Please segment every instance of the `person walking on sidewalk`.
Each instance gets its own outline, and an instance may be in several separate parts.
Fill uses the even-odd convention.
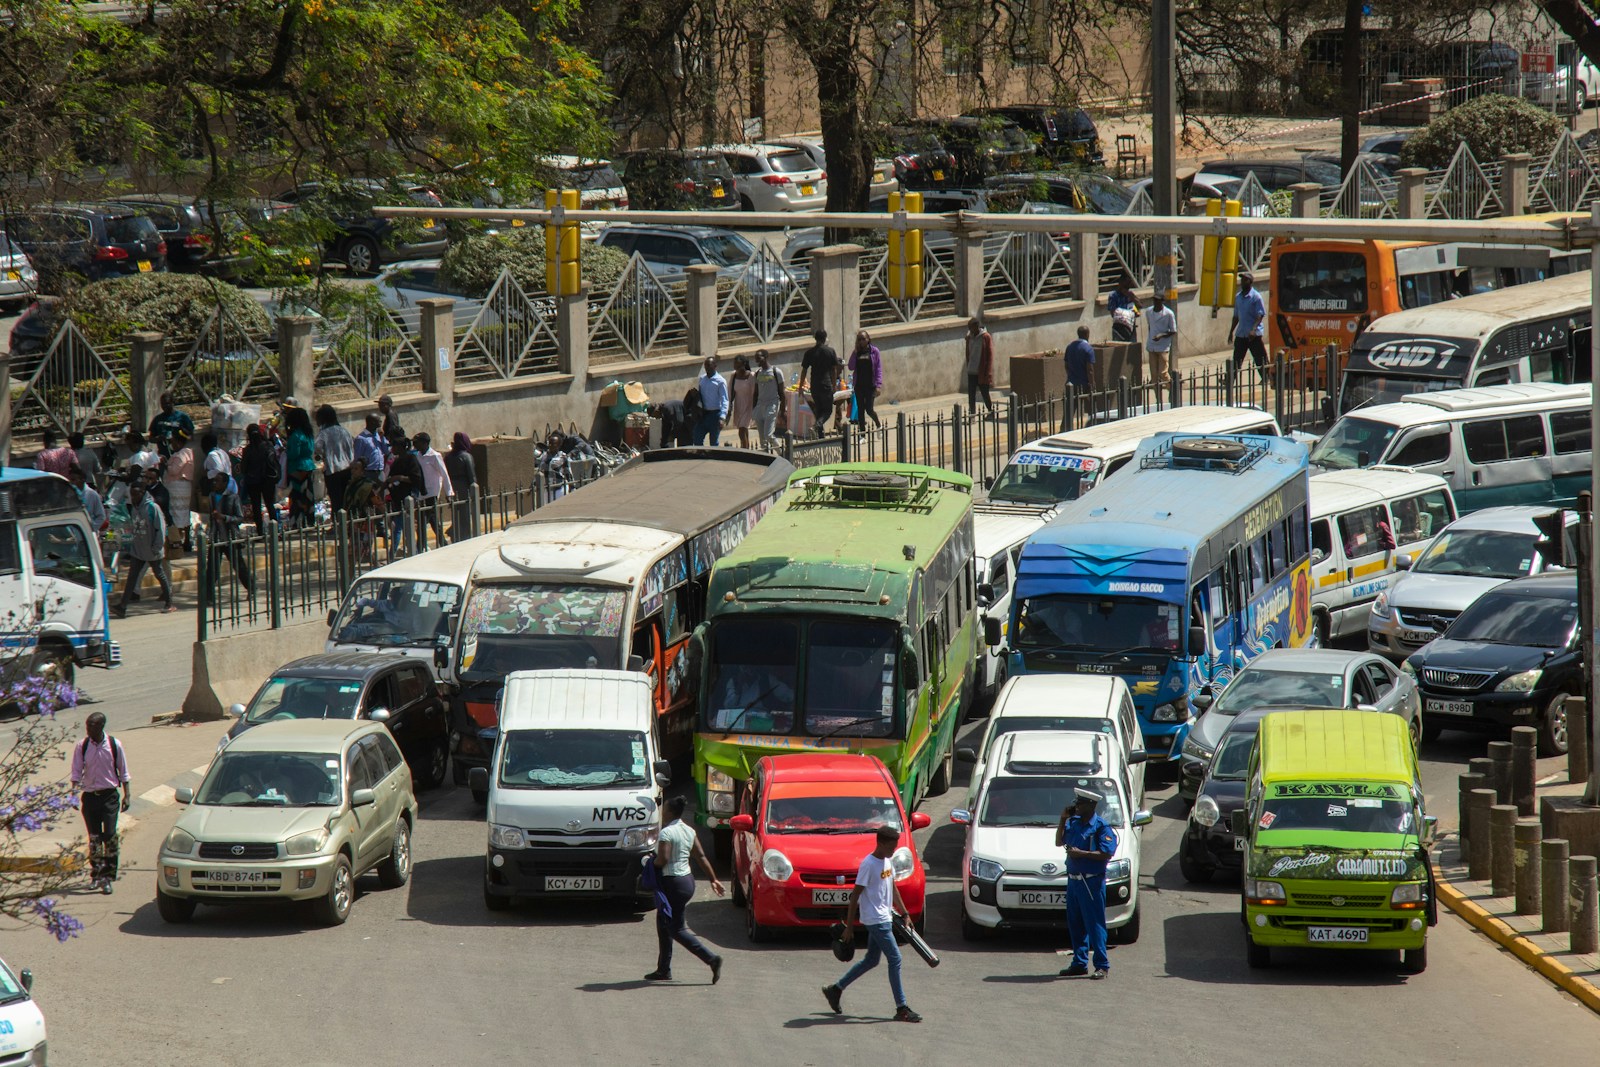
[[[848,367],[852,374],[852,389],[855,408],[854,425],[864,429],[866,419],[870,416],[875,428],[881,428],[882,422],[875,410],[876,395],[882,390],[884,381],[880,349],[871,343],[868,331],[862,330],[857,333],[855,345],[848,360]]]
[[[992,336],[983,325],[979,317],[973,316],[969,320],[965,341],[965,378],[969,411],[976,411],[979,392],[990,417],[994,417],[995,409],[989,392],[993,382],[994,349]]]
[[[834,409],[834,395],[838,388],[840,360],[834,349],[826,343],[827,335],[826,330],[816,329],[813,334],[815,343],[803,355],[797,390],[806,393],[814,416],[816,436],[821,438]]]
[[[695,829],[682,820],[686,802],[682,796],[675,796],[665,803],[662,810],[665,823],[660,832],[655,861],[660,892],[657,915],[658,957],[656,970],[645,976],[645,981],[670,981],[674,940],[710,967],[713,986],[720,980],[723,959],[706,947],[686,924],[686,907],[694,894],[696,886],[691,867],[691,858],[706,872],[715,895],[722,896],[725,890],[700,844]]]
[[[427,550],[426,529],[432,527],[436,547],[442,546],[445,540],[439,516],[441,507],[448,507],[450,501],[455,495],[455,490],[444,459],[432,446],[430,434],[420,433],[413,439],[422,475],[422,497],[417,506],[417,534],[419,550]]]
[[[909,1007],[901,982],[902,958],[894,937],[893,920],[896,912],[909,920],[909,915],[897,887],[891,859],[898,845],[901,831],[891,826],[880,826],[877,831],[875,849],[861,861],[854,886],[851,891],[842,939],[848,944],[854,939],[854,928],[858,920],[868,933],[868,952],[837,981],[821,990],[833,1014],[842,1013],[841,999],[843,991],[864,974],[876,967],[881,956],[887,960],[889,985],[896,1007],[894,1017],[896,1021],[918,1023],[922,1018]]]
[[[177,612],[173,601],[172,584],[165,557],[167,525],[157,504],[150,498],[143,480],[138,480],[129,485],[129,501],[126,534],[128,540],[129,572],[120,602],[112,609],[116,617],[125,618],[128,603],[137,590],[146,567],[155,573],[162,591],[165,613]]]
[[[80,805],[88,836],[92,886],[109,895],[118,871],[119,852],[117,826],[119,813],[128,811],[131,804],[131,789],[126,757],[120,742],[105,733],[106,717],[102,712],[93,712],[85,720],[85,738],[74,748],[70,768],[71,787],[80,793]]]
[[[1238,275],[1239,290],[1236,296],[1232,323],[1233,349],[1231,379],[1236,382],[1246,352],[1250,353],[1263,383],[1267,382],[1267,355],[1263,338],[1265,318],[1265,305],[1260,293],[1253,286],[1253,276],[1246,271]]]
[[[449,536],[452,543],[459,542],[477,534],[471,505],[471,501],[479,492],[471,439],[465,432],[458,431],[453,434],[450,450],[444,458],[447,473],[454,492],[455,499]]]
[[[1151,383],[1161,385],[1169,382],[1168,371],[1177,372],[1173,348],[1177,332],[1177,325],[1173,309],[1166,304],[1162,296],[1158,293],[1152,296],[1152,306],[1146,318],[1147,341],[1146,345]]]
[[[784,374],[780,369],[771,365],[769,350],[761,349],[755,353],[756,366],[757,392],[755,407],[755,419],[762,447],[770,447],[780,433],[787,431],[787,411],[782,409],[786,399]]]
[[[220,566],[223,559],[228,559],[235,576],[248,596],[254,592],[249,547],[244,543],[241,527],[244,522],[243,507],[227,473],[219,471],[210,476],[209,536],[211,540],[208,562],[210,571],[208,585],[214,597],[220,589]]]
[[[707,442],[713,447],[720,446],[720,433],[728,418],[730,402],[728,383],[716,370],[717,362],[716,356],[707,356],[703,364],[703,371],[697,380],[696,387],[701,403],[701,412],[693,433],[693,444],[697,446]]]
[[[1064,354],[1067,385],[1081,392],[1086,392],[1092,388],[1092,371],[1095,361],[1095,351],[1089,340],[1090,330],[1087,325],[1078,325],[1076,332],[1076,339],[1067,345]]]
[[[1096,809],[1103,798],[1096,792],[1081,786],[1076,789],[1074,801],[1062,813],[1055,837],[1056,847],[1064,847],[1067,854],[1067,889],[1066,902],[1069,936],[1073,949],[1072,964],[1059,972],[1062,977],[1077,977],[1087,974],[1092,953],[1094,968],[1091,978],[1098,980],[1109,977],[1105,904],[1105,871],[1117,848],[1117,835],[1097,814]]]
[[[1120,278],[1114,290],[1107,298],[1107,308],[1112,318],[1112,341],[1117,342],[1133,342],[1137,340],[1137,318],[1140,308],[1138,300],[1134,292],[1134,283],[1131,276],[1125,273]]]
[[[331,513],[340,510],[350,478],[349,467],[355,455],[354,438],[339,423],[336,409],[332,405],[324,404],[317,409],[316,418],[318,429],[314,439],[314,459],[322,461],[324,486]]]

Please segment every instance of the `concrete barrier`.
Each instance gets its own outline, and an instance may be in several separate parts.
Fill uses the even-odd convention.
[[[324,618],[314,618],[277,629],[265,629],[208,638],[193,644],[191,687],[183,702],[183,718],[187,721],[214,721],[223,718],[229,704],[248,702],[269,673],[283,663],[323,651],[329,628]]]

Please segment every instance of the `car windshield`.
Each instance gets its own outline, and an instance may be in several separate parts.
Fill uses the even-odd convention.
[[[1111,719],[1068,716],[1003,715],[995,722],[992,735],[986,740],[986,751],[992,749],[1006,734],[1034,731],[1064,731],[1112,734],[1114,729]]]
[[[222,806],[263,806],[286,807],[335,806],[341,801],[340,760],[337,753],[237,751],[224,750],[214,763],[195,798],[195,804]]]
[[[741,235],[734,233],[717,233],[701,237],[699,243],[701,249],[708,261],[719,266],[741,266],[748,262],[755,253],[754,247]]]
[[[1077,189],[1093,206],[1095,213],[1120,215],[1126,213],[1134,198],[1125,188],[1108,178],[1095,175],[1080,175],[1075,180]]]
[[[1363,468],[1380,462],[1385,451],[1398,430],[1396,425],[1347,415],[1334,424],[1312,450],[1308,461],[1313,465],[1335,470]]]
[[[1124,817],[1121,796],[1113,781],[1041,776],[1008,776],[993,779],[985,790],[978,822],[980,826],[1053,828],[1059,825],[1062,814],[1075,800],[1077,786],[1091,787],[1105,798],[1096,810],[1102,819],[1111,827],[1123,827]]]
[[[644,786],[649,772],[645,735],[637,731],[580,729],[576,730],[516,730],[506,733],[498,782],[507,787],[529,789],[580,789],[616,786]]]
[[[1448,529],[1441,533],[1424,551],[1413,567],[1414,573],[1423,573],[1509,579],[1527,575],[1532,564],[1537,534],[1498,530]]]
[[[1302,164],[1304,175],[1304,181],[1318,183],[1329,189],[1337,189],[1342,183],[1342,175],[1339,166],[1325,161],[1310,159],[1303,159]]]
[[[1256,737],[1255,730],[1232,730],[1225,736],[1213,758],[1209,771],[1210,778],[1220,780],[1243,780],[1247,775],[1249,761]]]
[[[1493,591],[1480,598],[1464,611],[1449,628],[1446,635],[1452,640],[1547,648],[1564,648],[1571,641],[1577,622],[1576,581],[1574,576],[1572,599],[1544,596],[1531,596]]]
[[[841,795],[783,796],[772,797],[766,806],[766,832],[772,834],[844,834],[871,833],[884,826],[899,830],[903,829],[896,799],[887,795]]]
[[[1230,716],[1252,708],[1265,707],[1290,707],[1337,708],[1345,706],[1345,683],[1342,673],[1317,673],[1269,670],[1247,666],[1236,675],[1217,700],[1212,710],[1219,714]]]
[[[1170,656],[1180,649],[1180,608],[1137,596],[1118,598],[1054,594],[1028,598],[1022,602],[1018,615],[1017,650],[1025,654],[1031,651],[1143,652]]]
[[[367,579],[354,583],[331,632],[330,640],[337,644],[369,644],[383,646],[433,646],[451,639],[451,615],[458,610],[461,588],[455,584],[407,579]]]
[[[1343,380],[1338,411],[1351,412],[1363,407],[1397,402],[1417,393],[1461,388],[1464,383],[1459,379],[1410,377],[1366,372],[1347,371]]]
[[[546,584],[483,586],[472,591],[461,619],[460,679],[467,682],[500,680],[511,671],[568,668],[615,668],[621,664],[622,624],[629,592],[611,588]]]
[[[590,191],[614,189],[623,186],[623,181],[612,166],[607,163],[584,167],[576,167],[565,172],[580,190]]]
[[[1054,503],[1075,500],[1095,484],[1099,471],[1098,461],[1092,457],[1057,455],[1040,453],[1020,455],[1005,467],[996,478],[988,493],[989,499],[1025,503]]]
[[[766,158],[772,171],[776,173],[800,173],[818,169],[815,163],[807,153],[796,151],[770,152]]]
[[[809,626],[805,702],[807,732],[821,736],[861,736],[884,737],[894,732],[895,682],[897,659],[897,627],[880,621],[815,621]]]
[[[1278,288],[1277,306],[1285,312],[1361,312],[1367,309],[1367,276],[1365,255],[1359,252],[1308,251],[1283,253],[1274,266],[1274,280]]]
[[[246,711],[244,721],[255,724],[278,720],[299,719],[355,719],[362,686],[359,680],[277,676],[268,680]]]
[[[1418,832],[1415,809],[1409,798],[1401,798],[1393,787],[1381,786],[1340,788],[1320,783],[1311,783],[1303,786],[1291,783],[1274,786],[1258,817],[1257,825],[1260,830],[1311,830],[1390,834]]]

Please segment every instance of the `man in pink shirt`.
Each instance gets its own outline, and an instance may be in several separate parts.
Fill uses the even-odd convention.
[[[35,469],[65,477],[69,469],[77,460],[76,453],[69,447],[60,445],[56,432],[47,428],[42,435],[42,450],[35,459]]]
[[[125,754],[120,743],[105,733],[106,716],[95,711],[85,721],[86,737],[73,750],[70,774],[71,786],[81,794],[81,808],[89,838],[92,884],[108,895],[112,893],[112,884],[117,875],[119,853],[117,826],[119,813],[128,811],[131,801],[131,792]]]

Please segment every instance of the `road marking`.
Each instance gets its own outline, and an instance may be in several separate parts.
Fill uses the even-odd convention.
[[[1536,785],[1547,785],[1555,782],[1559,780],[1563,777],[1563,772],[1554,772],[1537,780]]]
[[[164,784],[146,791],[140,795],[140,799],[145,800],[154,805],[163,806],[175,803],[175,791],[173,787]]]

